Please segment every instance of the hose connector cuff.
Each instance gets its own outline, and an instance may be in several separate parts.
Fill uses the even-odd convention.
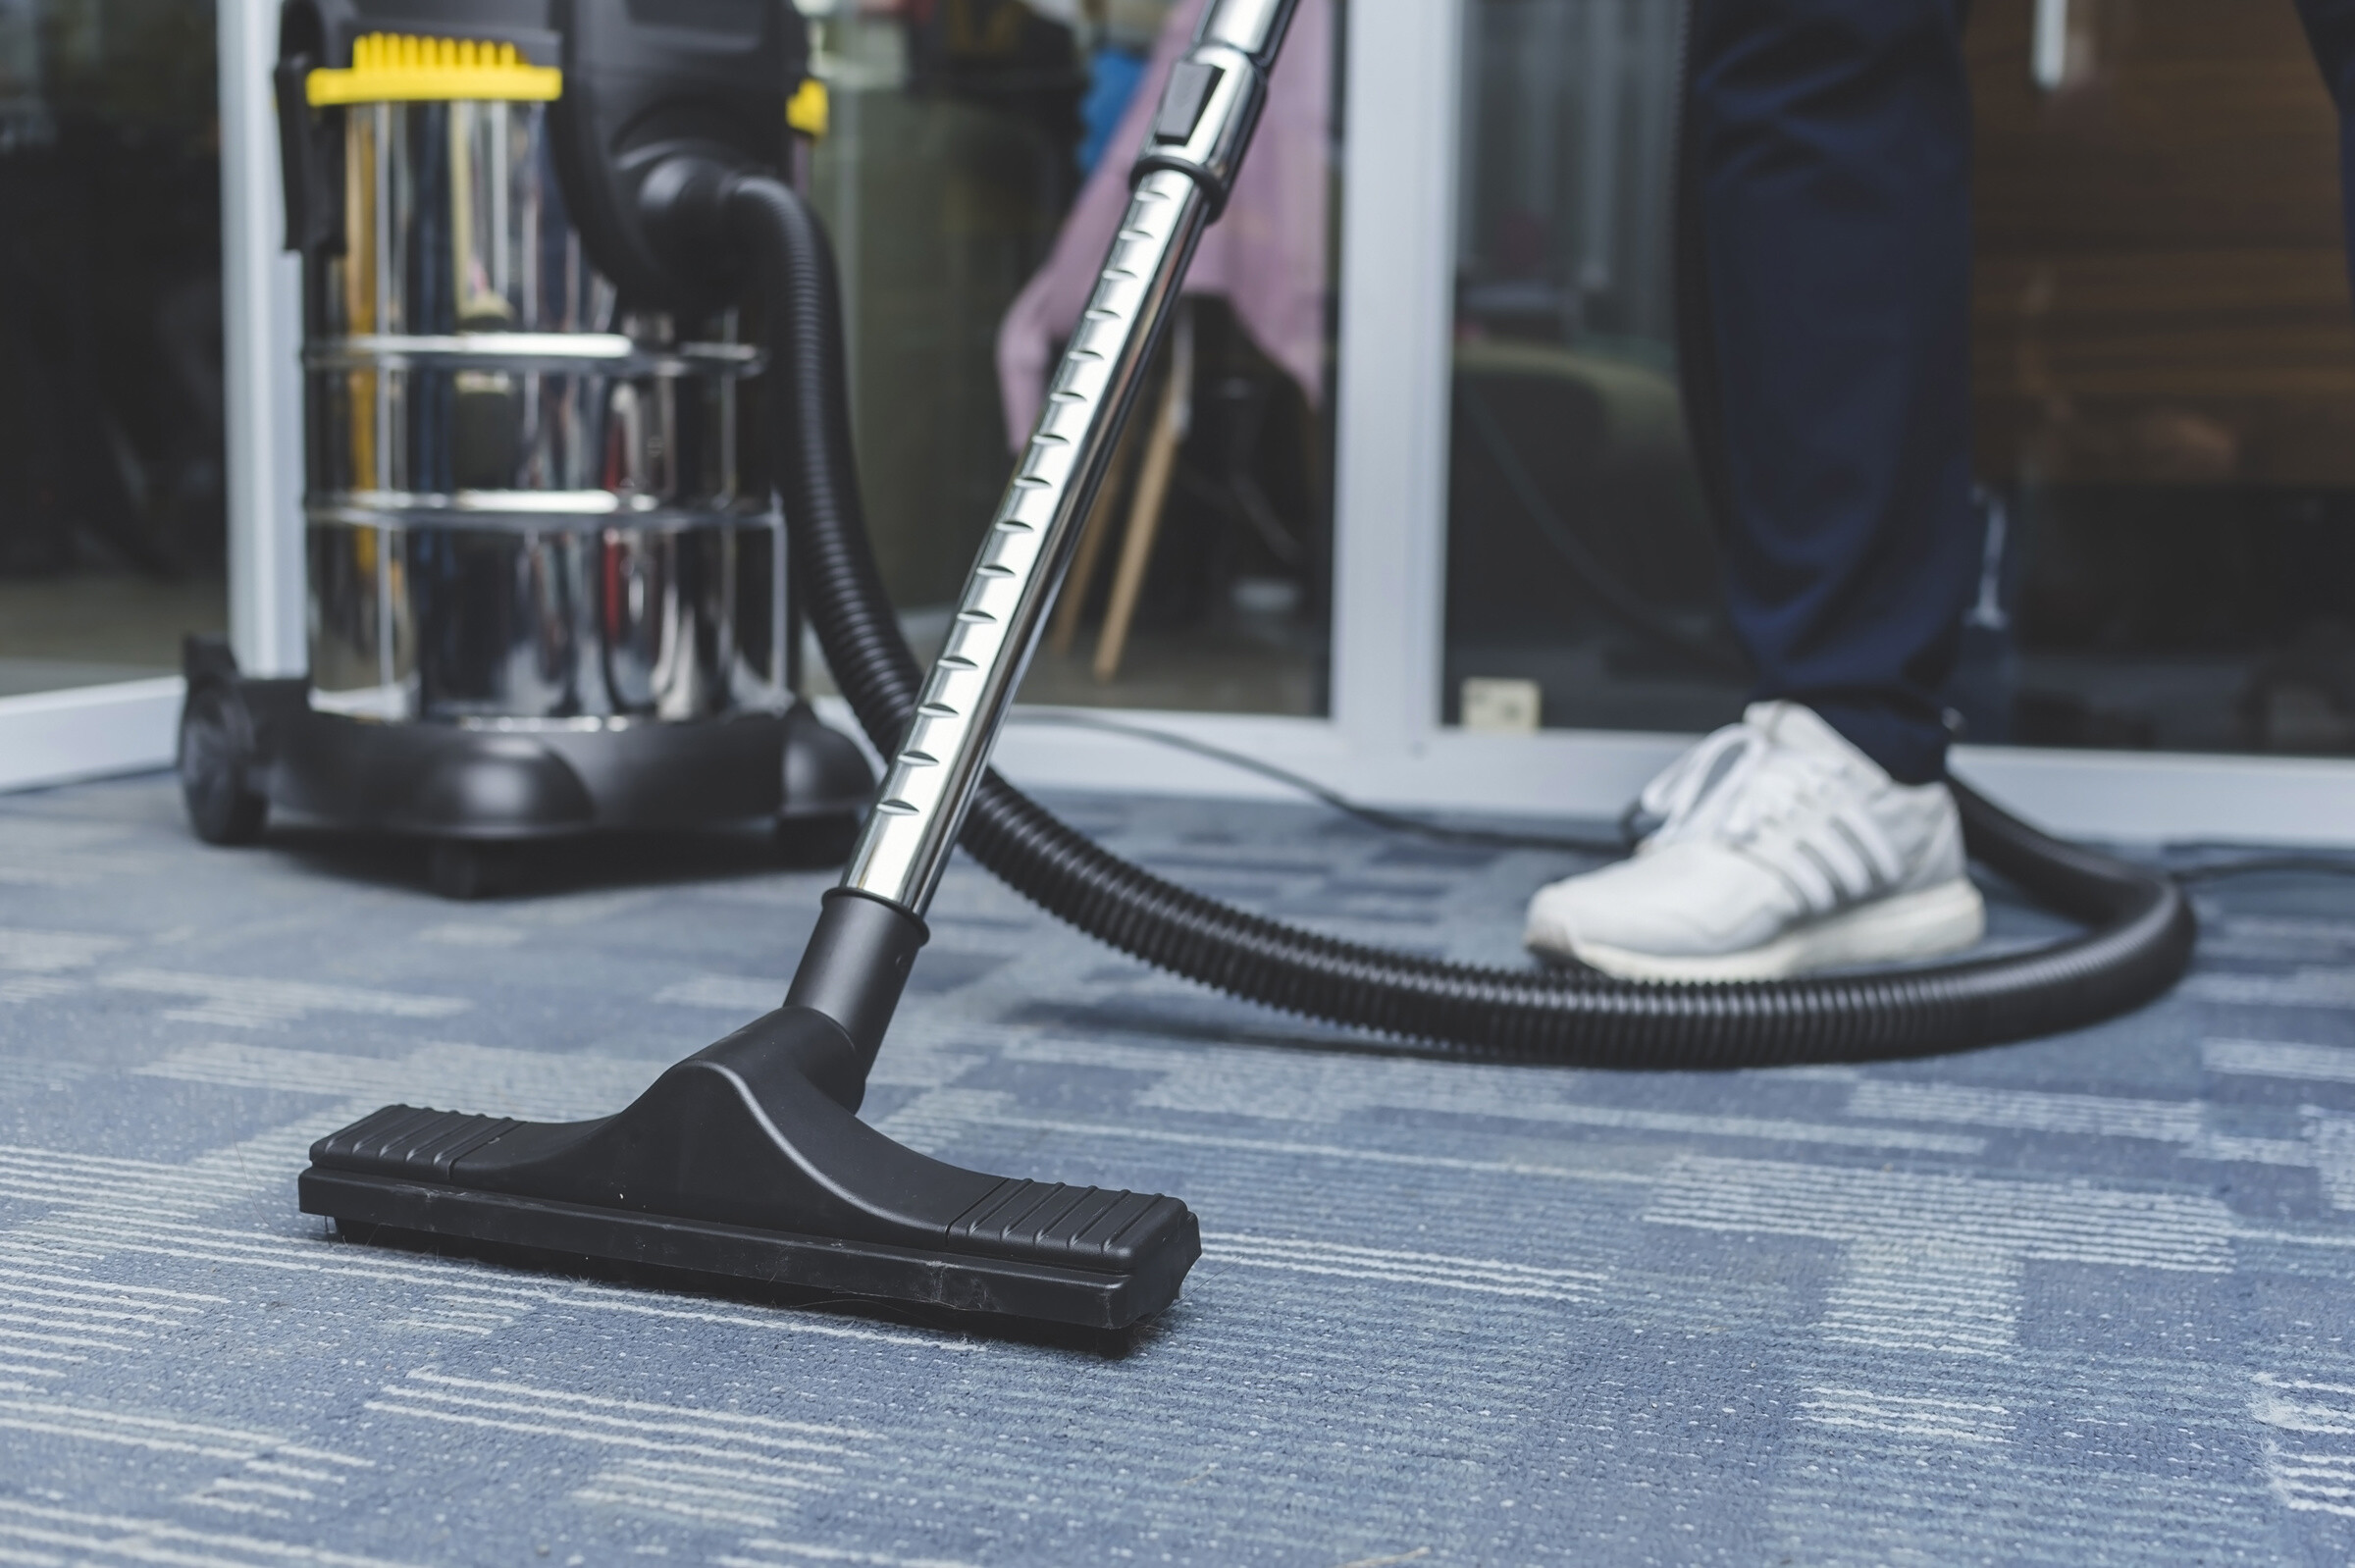
[[[1267,96],[1267,71],[1253,56],[1223,42],[1199,42],[1173,67],[1144,148],[1131,170],[1132,186],[1156,170],[1171,170],[1189,177],[1203,191],[1213,221],[1225,210],[1243,152],[1250,140]]]

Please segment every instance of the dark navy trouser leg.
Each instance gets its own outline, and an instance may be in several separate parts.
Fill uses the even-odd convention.
[[[1694,0],[1687,192],[1711,373],[1697,381],[1697,428],[1718,434],[1732,622],[1756,665],[1758,697],[1803,700],[1904,783],[1940,777],[1947,738],[1936,695],[1953,666],[1962,613],[1976,583],[1981,544],[1969,497],[1969,105],[1960,41],[1967,0]]]

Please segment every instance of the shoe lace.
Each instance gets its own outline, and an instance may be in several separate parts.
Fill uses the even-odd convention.
[[[1688,838],[1711,838],[1742,847],[1781,874],[1809,905],[1823,909],[1864,896],[1903,877],[1903,861],[1869,813],[1832,810],[1844,773],[1836,759],[1775,742],[1769,734],[1748,724],[1735,724],[1712,733],[1645,787],[1638,810],[1660,824],[1646,840],[1647,849]]]
[[[1733,724],[1711,733],[1645,786],[1639,797],[1638,811],[1654,825],[1647,837],[1647,843],[1664,843],[1690,834],[1708,820],[1702,810],[1708,803],[1739,796],[1768,743],[1764,735],[1745,724]]]

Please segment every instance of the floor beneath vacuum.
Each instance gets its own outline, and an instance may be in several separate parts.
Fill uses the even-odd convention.
[[[188,838],[169,782],[151,777],[0,799],[0,1552],[5,1562],[931,1564],[2345,1561],[2355,1542],[2355,885],[2272,877],[2201,892],[2209,939],[2196,976],[2143,1016],[2062,1039],[1927,1063],[1699,1077],[1477,1068],[1285,1049],[1334,1036],[1159,977],[1049,921],[968,864],[956,867],[866,1110],[892,1135],[962,1164],[1182,1194],[1209,1234],[1182,1302],[1125,1355],[965,1336],[907,1322],[698,1299],[350,1247],[293,1208],[306,1143],[390,1098],[539,1118],[609,1111],[669,1061],[773,1004],[826,878],[760,867],[739,845],[636,846],[561,859],[542,895],[468,907],[437,902],[410,856],[324,837],[221,853]],[[1427,846],[1291,807],[1068,801],[1083,827],[1202,889],[1374,941],[1509,963],[1521,899],[1562,861]],[[2048,928],[2006,905],[1999,940]]]

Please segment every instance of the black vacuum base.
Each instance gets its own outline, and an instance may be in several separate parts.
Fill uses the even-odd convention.
[[[1098,1330],[1121,1330],[1171,1305],[1201,1247],[1195,1216],[1172,1197],[1001,1176],[955,1167],[904,1147],[856,1118],[866,1068],[843,1027],[827,1015],[792,1002],[669,1069],[626,1110],[597,1121],[550,1124],[392,1105],[316,1143],[298,1188],[301,1209],[363,1231],[371,1228],[566,1257]]]
[[[219,640],[189,638],[183,653],[188,691],[180,728],[179,768],[191,821],[200,837],[221,844],[252,842],[276,810],[340,828],[389,832],[453,845],[493,845],[614,830],[709,828],[770,819],[795,840],[848,843],[873,790],[874,777],[854,742],[822,723],[806,705],[696,720],[599,727],[471,725],[452,722],[375,722],[313,708],[305,681],[245,678]]]

